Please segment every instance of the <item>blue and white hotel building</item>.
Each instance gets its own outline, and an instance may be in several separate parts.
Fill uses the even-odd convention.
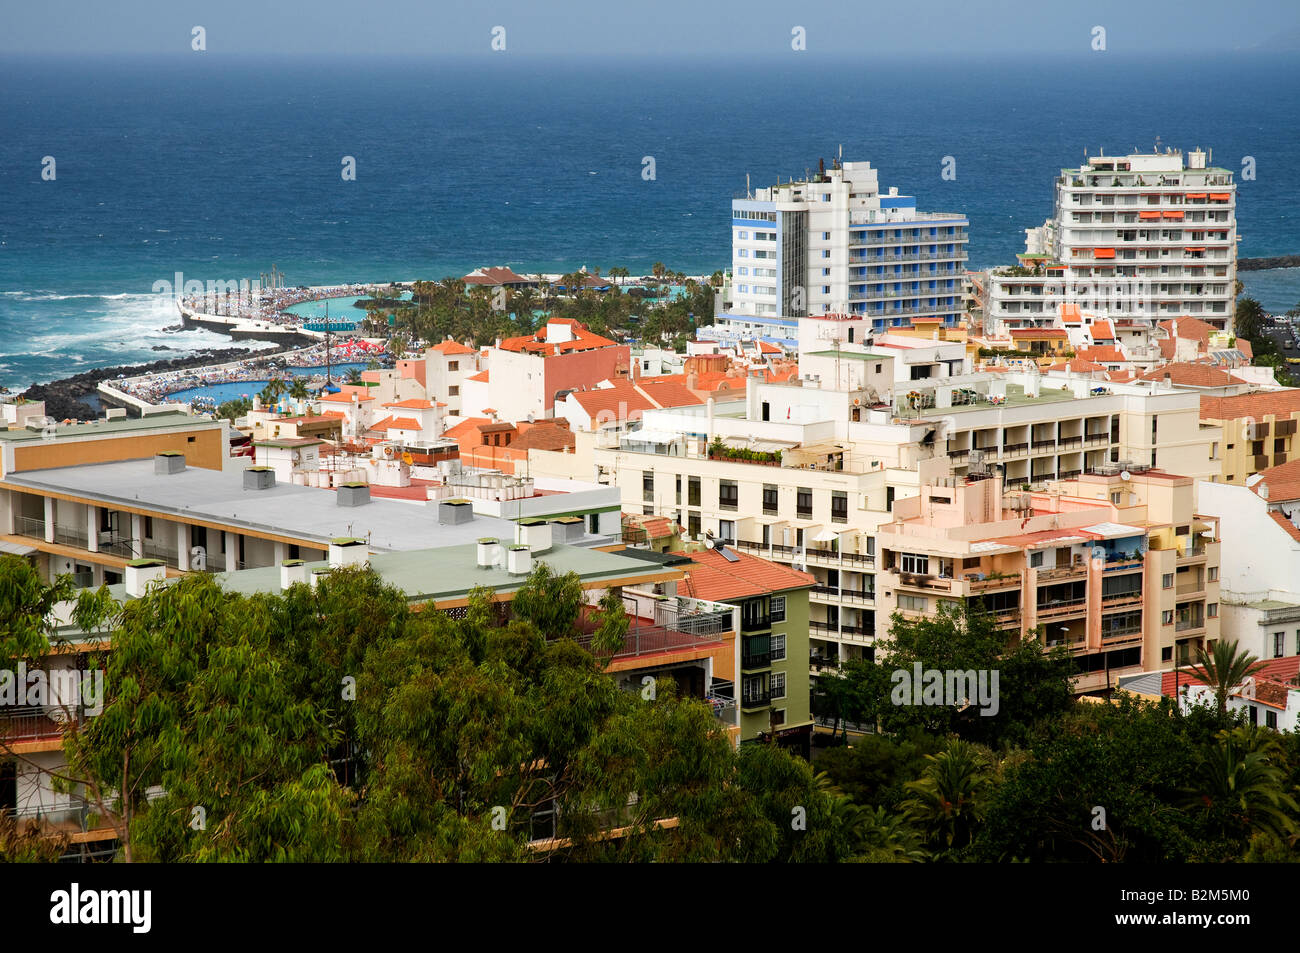
[[[877,171],[867,162],[836,163],[807,179],[754,190],[732,201],[732,261],[728,306],[718,313],[712,334],[720,338],[762,339],[790,345],[797,339],[797,318],[833,313],[868,317],[873,331],[885,331],[925,316],[946,326],[956,325],[963,312],[963,276],[967,259],[968,219],[960,214],[918,211],[914,197],[879,191]]]

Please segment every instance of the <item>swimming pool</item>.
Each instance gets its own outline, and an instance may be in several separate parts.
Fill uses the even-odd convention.
[[[367,312],[352,303],[365,297],[364,295],[350,295],[348,296],[325,298],[313,301],[300,302],[283,310],[311,322],[324,322],[327,305],[331,326],[338,325],[359,324],[367,318]],[[404,300],[410,300],[412,296],[410,292],[403,292],[400,297]]]
[[[166,401],[183,402],[191,401],[198,397],[208,397],[219,403],[245,396],[252,397],[265,387],[269,379],[252,381],[238,381],[195,387],[173,393],[167,396]],[[337,363],[332,365],[331,378],[337,382],[346,381],[349,369],[365,370],[366,363]],[[286,369],[296,376],[311,377],[316,375],[325,376],[325,367],[316,367],[306,368],[296,367]]]

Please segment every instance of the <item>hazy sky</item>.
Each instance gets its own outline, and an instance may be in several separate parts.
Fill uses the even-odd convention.
[[[208,53],[384,54],[397,53],[437,56],[491,55],[492,28],[505,26],[506,52],[553,57],[601,55],[720,55],[751,58],[759,70],[765,56],[791,53],[792,27],[806,29],[806,54],[902,54],[938,51],[1045,53],[1088,53],[1094,26],[1105,27],[1107,51],[1117,54],[1257,50],[1300,50],[1300,4],[1292,0],[1091,0],[1082,4],[1053,0],[861,0],[803,5],[781,0],[593,0],[319,0],[298,3],[279,0],[6,0],[0,13],[0,53],[160,53],[189,51],[193,26],[205,27]]]

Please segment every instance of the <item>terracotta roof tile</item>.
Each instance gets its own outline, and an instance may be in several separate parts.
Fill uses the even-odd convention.
[[[1251,417],[1261,419],[1270,415],[1286,419],[1300,410],[1300,388],[1289,388],[1273,391],[1260,391],[1228,397],[1201,396],[1201,419],[1224,420]]]
[[[815,578],[811,575],[729,548],[729,552],[737,557],[737,562],[731,562],[715,549],[690,554],[692,565],[684,568],[688,574],[682,585],[689,596],[719,602],[815,585]]]

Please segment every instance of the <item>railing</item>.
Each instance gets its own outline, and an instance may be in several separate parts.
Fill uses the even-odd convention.
[[[1177,620],[1175,626],[1176,631],[1186,631],[1205,627],[1205,617],[1200,618],[1186,619]]]
[[[1086,609],[1086,599],[1074,599],[1047,604],[1040,604],[1037,608],[1037,616],[1041,618],[1073,614]]]
[[[17,742],[51,740],[61,737],[66,728],[75,725],[77,721],[62,722],[56,721],[52,714],[56,711],[62,717],[63,709],[52,710],[42,706],[23,706],[3,709],[0,713],[0,742],[13,744]]]
[[[88,549],[88,537],[86,531],[73,529],[60,526],[56,523],[54,530],[54,543],[82,549]]]
[[[770,650],[765,652],[742,653],[741,665],[742,669],[751,669],[767,667],[772,663],[772,653]]]
[[[1183,583],[1176,586],[1176,595],[1183,595],[1200,592],[1205,589],[1205,582],[1192,582],[1190,583]]]
[[[747,690],[742,693],[741,704],[741,709],[747,709],[761,707],[768,705],[772,697],[770,688],[758,691]]]
[[[1081,447],[1083,438],[1079,436],[1073,436],[1069,437],[1062,437],[1059,441],[1059,447],[1063,450]]]
[[[954,579],[944,577],[912,574],[899,572],[899,585],[911,588],[918,588],[941,592],[952,592]]]
[[[1086,575],[1087,571],[1086,565],[1073,565],[1069,566],[1045,570],[1040,570],[1037,577],[1040,582],[1047,580],[1067,578]]]
[[[1175,558],[1180,559],[1190,559],[1206,555],[1206,546],[1204,543],[1185,549]]]
[[[1018,587],[1021,583],[1020,575],[1008,575],[999,578],[967,579],[967,585],[970,592],[975,593],[997,588]]]
[[[1102,595],[1102,605],[1106,608],[1113,608],[1132,603],[1140,603],[1143,597],[1140,589],[1138,590],[1106,594]]]
[[[1031,443],[1034,450],[1055,449],[1056,447],[1056,441],[1053,439],[1048,439],[1044,440],[1036,440]]]
[[[45,521],[41,519],[19,516],[15,520],[15,530],[18,535],[45,540]]]
[[[114,534],[105,540],[101,535],[97,550],[102,553],[114,555],[128,559],[134,558],[135,549],[132,539]]]

